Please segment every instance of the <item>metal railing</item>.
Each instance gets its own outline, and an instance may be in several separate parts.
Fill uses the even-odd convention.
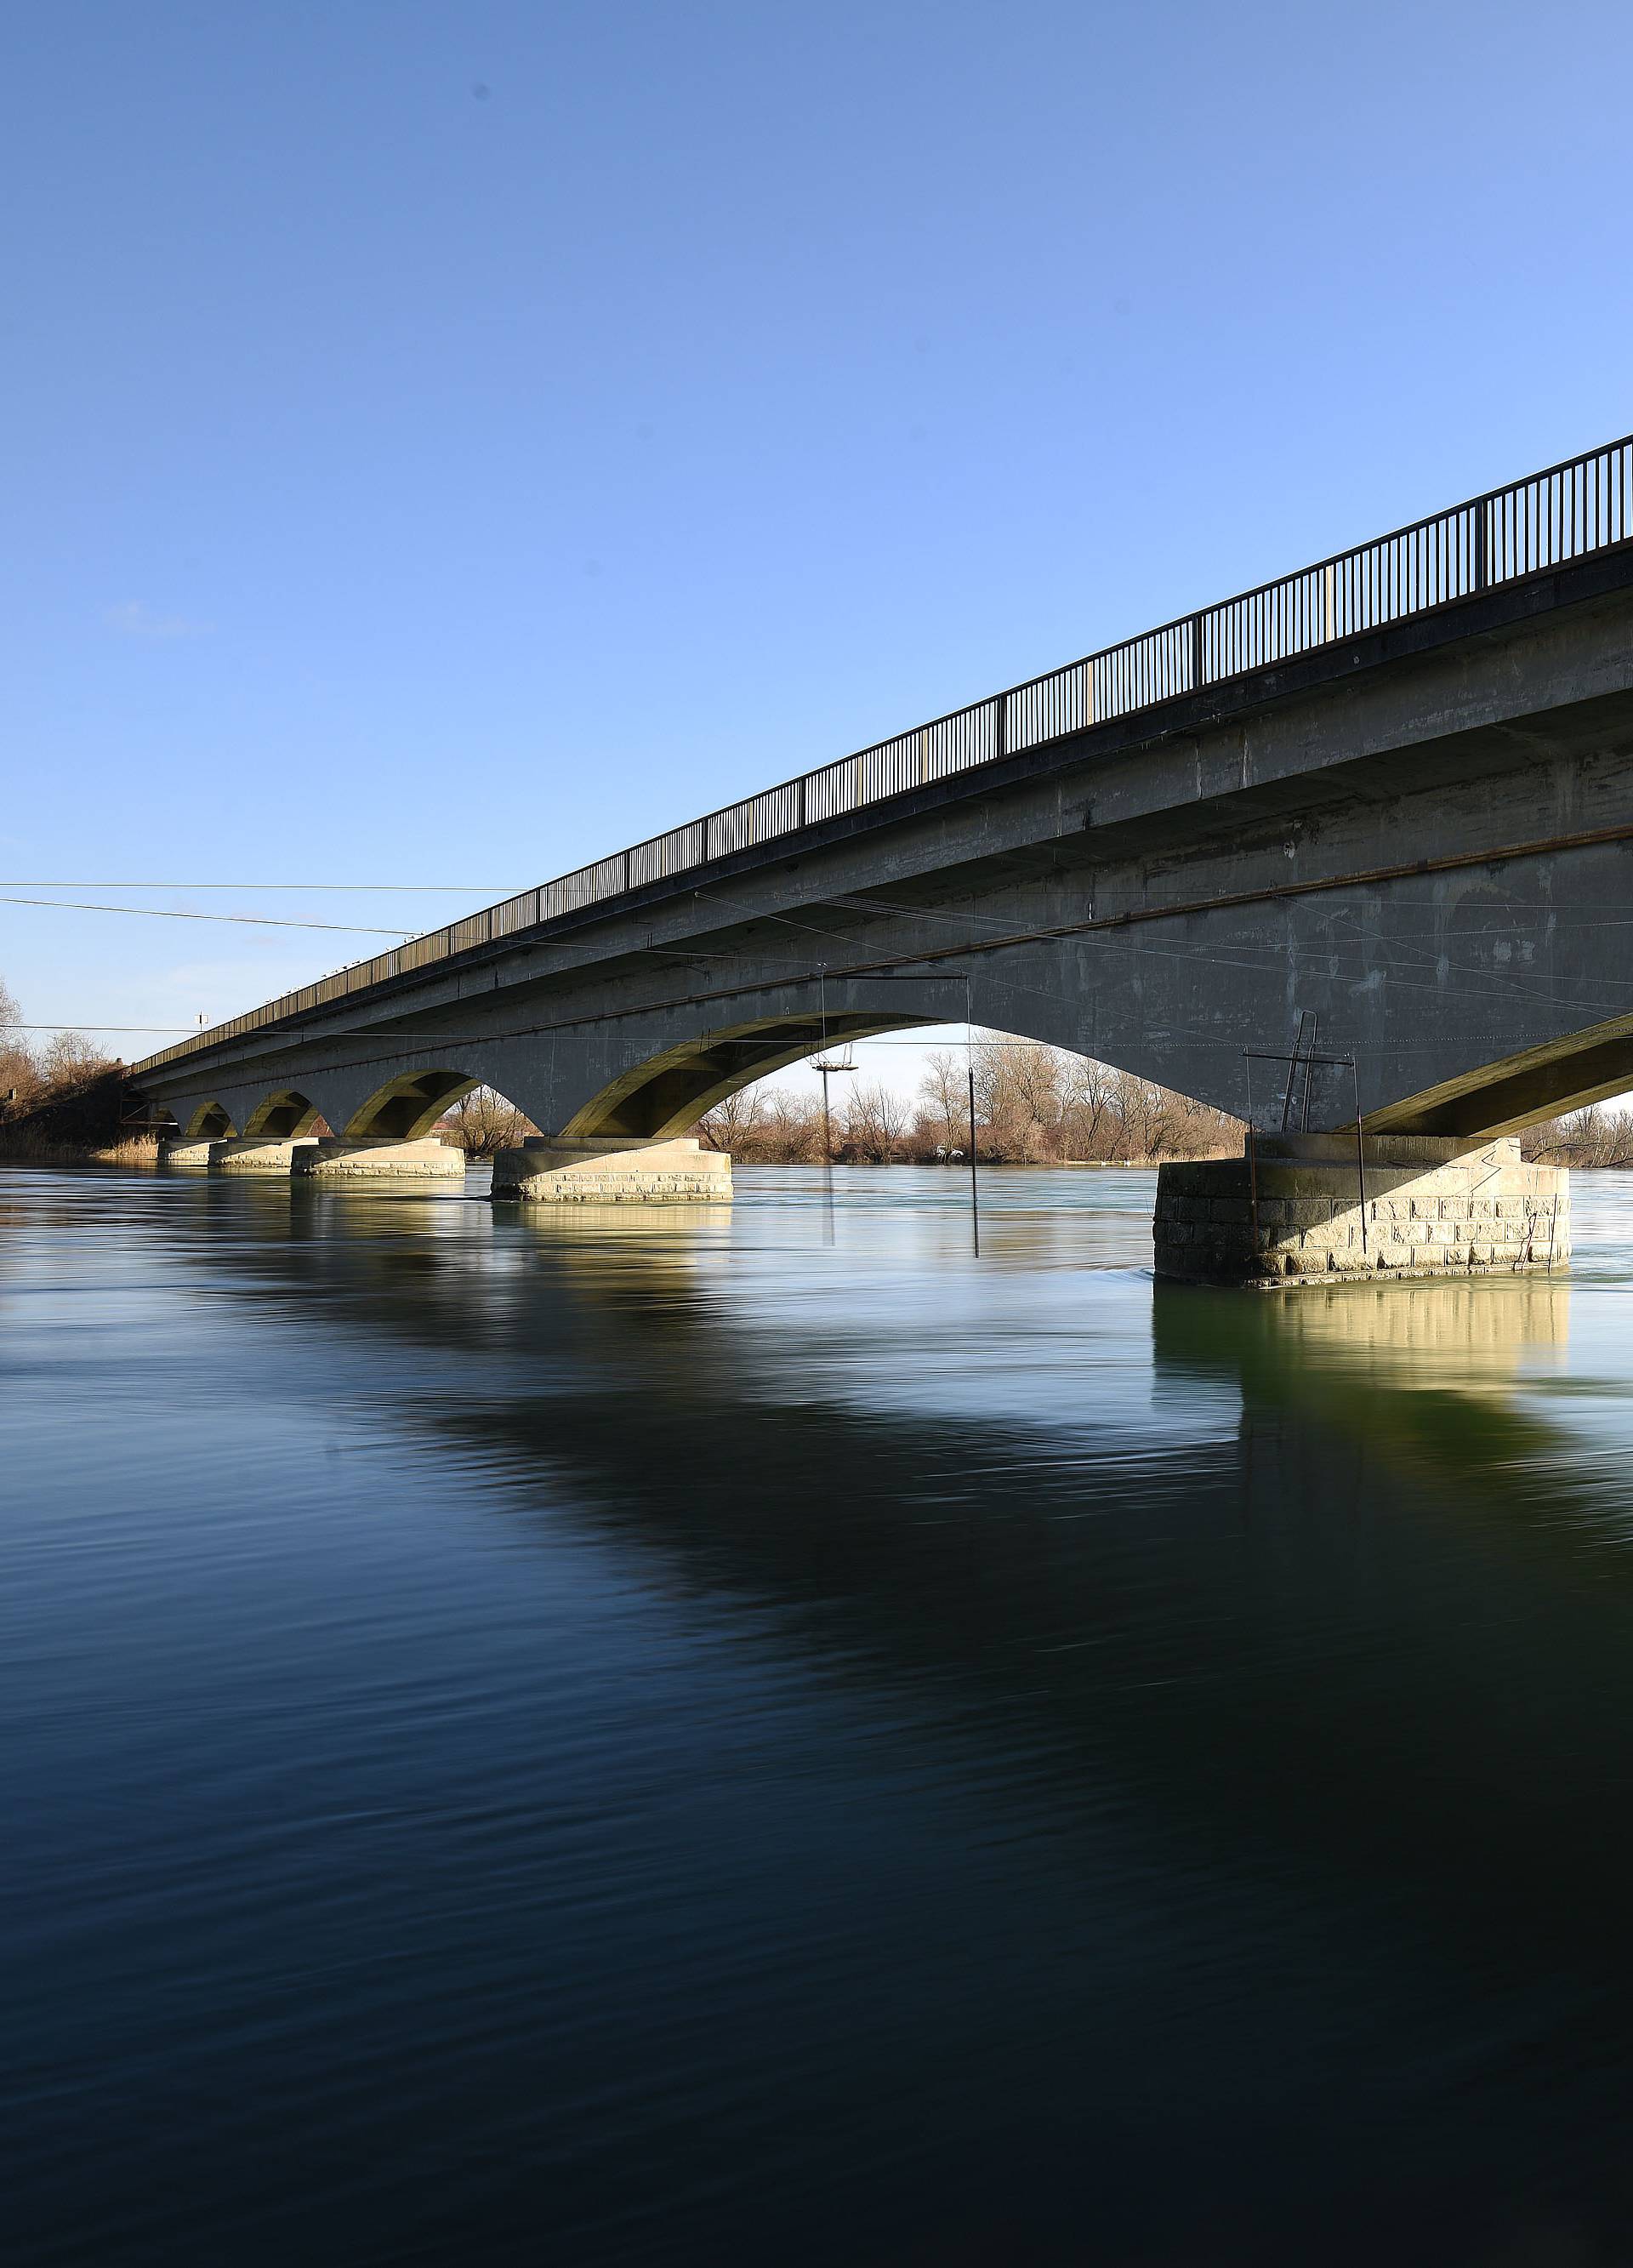
[[[470,949],[832,818],[1019,752],[1633,539],[1633,435],[1070,664],[717,811],[355,965],[149,1057],[132,1068],[136,1075]]]

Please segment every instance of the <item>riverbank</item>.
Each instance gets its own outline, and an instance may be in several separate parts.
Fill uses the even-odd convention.
[[[126,1168],[158,1165],[158,1137],[137,1135],[103,1144],[51,1138],[38,1132],[0,1133],[0,1165],[51,1167],[102,1166]]]

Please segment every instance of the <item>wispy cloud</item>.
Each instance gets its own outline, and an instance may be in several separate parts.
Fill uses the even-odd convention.
[[[179,615],[165,615],[141,600],[133,599],[121,602],[108,609],[105,618],[108,626],[121,636],[151,640],[166,640],[187,638],[210,635],[213,625]]]

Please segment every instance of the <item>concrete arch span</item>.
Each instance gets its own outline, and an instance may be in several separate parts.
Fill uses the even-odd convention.
[[[188,1141],[202,1141],[231,1138],[239,1131],[228,1111],[217,1100],[211,1098],[195,1104],[189,1116],[178,1118],[182,1139]]]
[[[807,1012],[764,1020],[678,1042],[628,1068],[598,1091],[558,1130],[566,1138],[658,1142],[683,1134],[710,1109],[747,1085],[805,1059],[819,1049],[925,1025],[925,1015],[841,1010],[825,1019]]]
[[[363,1104],[347,1118],[338,1130],[349,1140],[413,1140],[427,1136],[451,1105],[484,1082],[480,1074],[438,1068],[400,1075],[375,1089]]]
[[[247,1116],[244,1128],[245,1137],[291,1138],[305,1136],[312,1130],[322,1114],[305,1094],[290,1088],[268,1094]]]

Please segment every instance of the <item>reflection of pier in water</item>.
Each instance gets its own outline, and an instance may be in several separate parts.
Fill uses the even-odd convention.
[[[1278,1343],[1305,1365],[1340,1368],[1351,1378],[1364,1374],[1381,1386],[1413,1390],[1507,1394],[1551,1351],[1562,1355],[1568,1336],[1570,1292],[1563,1281],[1518,1277],[1460,1283],[1453,1279],[1313,1287],[1298,1302],[1282,1300],[1274,1324]]]
[[[1571,1295],[1565,1283],[1530,1278],[1312,1287],[1297,1302],[1262,1299],[1247,1307],[1189,1288],[1155,1285],[1152,1344],[1159,1378],[1183,1390],[1183,1381],[1229,1377],[1240,1389],[1242,1453],[1258,1465],[1258,1484],[1328,1509],[1365,1494],[1386,1505],[1393,1484],[1435,1483],[1438,1512],[1473,1495],[1482,1506],[1533,1500],[1539,1472],[1547,1468],[1555,1517],[1574,1494],[1590,1520],[1599,1509],[1600,1476],[1592,1493],[1569,1480],[1570,1440],[1521,1389],[1542,1384],[1564,1366]]]

